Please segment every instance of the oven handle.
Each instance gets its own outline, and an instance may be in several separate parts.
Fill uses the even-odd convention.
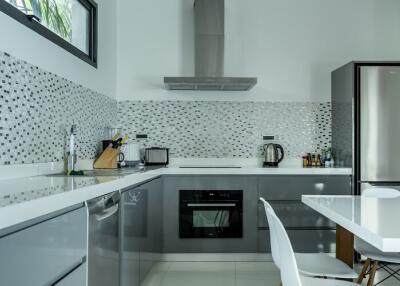
[[[187,206],[190,207],[234,207],[237,205],[234,203],[223,203],[219,204],[215,203],[216,204],[208,203],[210,204],[193,203],[188,203]]]

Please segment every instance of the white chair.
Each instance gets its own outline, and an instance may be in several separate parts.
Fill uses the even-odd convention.
[[[295,253],[296,258],[299,272],[303,275],[314,277],[339,278],[346,279],[354,279],[358,277],[358,275],[356,272],[343,262],[326,254],[322,253]],[[270,236],[272,257],[274,262],[279,269],[281,263],[280,262],[278,247],[278,243],[270,230]],[[268,224],[270,224],[270,220],[267,209],[272,213],[276,214],[275,213],[272,207],[264,198],[260,198],[264,205],[265,211],[266,211]]]
[[[376,271],[380,269],[385,270],[389,275],[383,280],[377,283],[378,284],[391,277],[393,277],[400,281],[400,274],[399,276],[400,269],[398,270],[393,269],[389,264],[400,264],[400,253],[388,253],[382,252],[374,247],[368,243],[359,238],[355,237],[354,244],[354,248],[358,253],[367,258],[360,273],[358,278],[357,283],[361,284],[364,278],[369,274],[368,286],[374,285],[374,282]],[[366,198],[387,199],[391,199],[395,198],[400,197],[400,193],[398,190],[389,188],[370,188],[362,192],[361,196]]]
[[[278,218],[275,214],[271,209],[267,209],[267,213],[271,219],[270,224],[270,229],[272,234],[275,238],[277,243],[277,248],[275,248],[271,251],[279,251],[279,253],[274,255],[279,258],[280,262],[280,268],[281,278],[283,286],[353,286],[358,286],[358,284],[350,282],[338,280],[328,279],[315,278],[307,276],[300,275],[296,261],[296,257],[294,253],[288,236],[282,224]]]

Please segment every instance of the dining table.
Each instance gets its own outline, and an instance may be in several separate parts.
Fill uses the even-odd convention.
[[[344,196],[322,195],[302,195],[302,202],[309,207],[332,221],[336,224],[336,257],[352,267],[354,262],[354,236],[358,237],[383,252],[400,252],[400,197],[396,198],[373,198],[361,196]]]

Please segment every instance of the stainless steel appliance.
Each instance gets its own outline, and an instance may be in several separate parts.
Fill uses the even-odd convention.
[[[194,0],[194,27],[195,65],[194,77],[190,76],[182,77],[164,77],[165,88],[173,90],[206,90],[229,91],[249,91],[257,82],[257,77],[224,77],[224,70],[225,36],[225,0]]]
[[[180,190],[179,197],[179,232],[180,238],[241,238],[243,235],[243,190],[229,190],[225,191],[221,190]]]
[[[332,141],[336,163],[340,166],[353,168],[354,178],[353,185],[355,194],[360,194],[363,188],[370,185],[400,186],[400,114],[399,110],[400,104],[400,62],[352,62],[332,72]]]
[[[282,146],[278,144],[269,143],[269,144],[264,145],[264,162],[263,166],[266,167],[278,167],[279,163],[283,160],[284,156],[284,151]]]
[[[151,147],[153,148],[146,148],[145,151],[145,164],[148,165],[168,165],[169,161],[169,149],[167,148]]]
[[[119,249],[119,210],[120,192],[116,192],[91,200],[87,202],[89,213],[89,239],[88,262],[88,286],[119,286],[119,277],[120,273],[119,266],[120,262]]]

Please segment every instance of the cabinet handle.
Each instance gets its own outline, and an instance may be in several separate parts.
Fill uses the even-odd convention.
[[[105,210],[100,214],[96,214],[96,219],[97,221],[101,221],[106,219],[110,217],[115,214],[118,210],[119,208],[118,204],[117,204]]]
[[[59,284],[59,283],[73,272],[83,264],[85,263],[87,259],[85,255],[81,260],[70,267],[64,271],[65,272],[61,274],[57,280],[49,284],[51,286],[55,286]]]
[[[200,204],[192,203],[188,203],[187,206],[190,207],[234,207],[237,205],[234,203],[230,203],[214,204]]]

